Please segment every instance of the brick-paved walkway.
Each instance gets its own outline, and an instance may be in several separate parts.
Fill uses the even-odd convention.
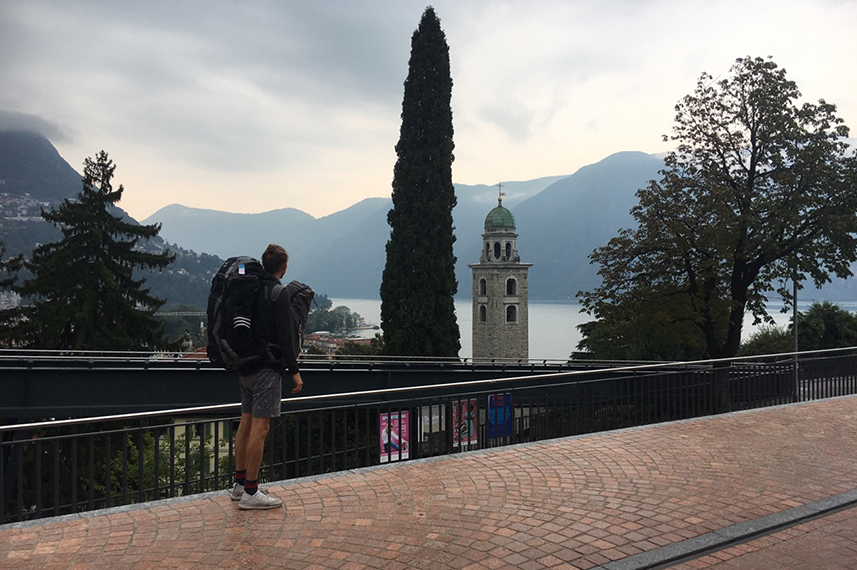
[[[288,508],[264,512],[241,512],[226,494],[206,495],[69,520],[0,527],[0,568],[290,568],[393,569],[592,568],[754,519],[795,508],[857,488],[857,397],[853,397],[488,451],[337,474],[317,479],[292,481],[271,487],[271,492],[284,500]],[[857,511],[855,507],[684,564],[683,568],[857,568],[855,555]]]
[[[760,538],[674,567],[675,570],[802,570],[813,569],[840,570],[857,568],[857,507],[837,513]]]

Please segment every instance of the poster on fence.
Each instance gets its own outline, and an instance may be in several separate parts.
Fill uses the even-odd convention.
[[[409,432],[408,411],[380,414],[380,462],[397,461],[403,459],[407,459],[409,455]]]
[[[511,393],[490,395],[488,399],[488,438],[510,437],[512,433],[512,398]]]
[[[454,430],[453,433],[453,446],[458,447],[462,445],[473,445],[478,443],[477,422],[478,412],[477,399],[471,399],[466,401],[454,401],[452,404],[452,413]]]

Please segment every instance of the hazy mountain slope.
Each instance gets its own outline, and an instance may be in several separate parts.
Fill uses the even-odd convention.
[[[33,198],[45,201],[54,201],[73,196],[81,190],[81,177],[58,153],[54,146],[44,136],[24,131],[1,131],[0,136],[0,193],[8,193],[21,196],[28,193]]]
[[[257,214],[239,214],[205,209],[191,208],[178,204],[172,204],[161,209],[141,222],[144,224],[161,223],[162,227],[160,234],[164,239],[195,251],[213,254],[225,259],[232,256],[249,254],[259,257],[269,243],[297,244],[306,224],[315,220],[310,215],[293,208],[280,209]]]
[[[342,298],[377,298],[386,257],[385,248],[390,233],[386,218],[391,205],[390,198],[369,198],[341,211],[318,219],[291,207],[258,214],[240,214],[190,208],[176,204],[161,209],[142,223],[163,223],[160,235],[148,245],[157,250],[168,240],[181,259],[162,274],[149,276],[153,292],[171,305],[179,302],[205,306],[210,278],[222,258],[238,254],[260,256],[268,242],[284,244],[291,256],[288,278],[304,281],[319,292]],[[619,229],[634,225],[628,211],[637,202],[635,192],[657,176],[662,163],[658,157],[637,152],[622,152],[580,169],[571,176],[547,177],[529,181],[503,182],[504,202],[516,218],[521,260],[534,264],[530,272],[531,299],[574,299],[576,291],[593,287],[598,283],[597,268],[589,264],[587,255],[616,235]],[[22,252],[29,254],[35,244],[62,239],[58,229],[42,221],[37,214],[43,204],[55,204],[80,192],[80,175],[61,158],[48,140],[32,133],[0,131],[0,200],[10,204],[0,214],[0,241],[7,245],[7,254]],[[467,265],[479,261],[485,216],[497,204],[498,186],[455,184],[458,204],[454,210],[456,268],[460,298],[470,295],[472,274]],[[802,299],[857,301],[857,279],[836,280],[821,291],[806,289],[799,294]],[[121,164],[116,179],[121,184]],[[126,188],[126,193],[146,190]]]
[[[356,206],[318,220],[318,229],[309,235],[313,248],[308,259],[299,261],[292,278],[302,280],[309,284],[317,291],[339,298],[378,298],[383,269],[386,262],[386,244],[389,238],[390,229],[387,223],[387,214],[391,207],[391,200],[386,198],[371,198],[360,203]]]
[[[59,228],[44,221],[39,214],[41,210],[55,208],[65,199],[73,199],[82,189],[81,176],[59,155],[51,143],[40,135],[18,131],[0,131],[0,179],[4,182],[0,184],[0,241],[6,248],[6,255],[23,254],[28,257],[37,244],[55,242],[64,238]],[[179,246],[170,246],[171,251],[177,255],[176,262],[161,271],[136,271],[134,277],[145,278],[155,297],[167,300],[167,305],[188,304],[205,307],[211,279],[221,262],[218,258],[194,253]],[[156,237],[142,245],[151,252],[160,252],[167,246],[161,237]],[[111,212],[133,223],[138,223],[120,208],[112,208]],[[116,178],[121,185],[121,173]]]
[[[588,255],[596,248],[604,245],[623,228],[636,225],[628,212],[637,202],[636,191],[658,176],[658,172],[663,166],[662,160],[652,155],[638,152],[622,152],[610,156],[597,163],[582,168],[573,175],[552,185],[536,196],[511,209],[516,218],[519,237],[518,247],[522,260],[534,264],[530,271],[531,296],[537,299],[573,299],[577,291],[594,287],[598,284],[597,267],[590,265]]]
[[[319,219],[289,209],[254,215],[232,214],[173,205],[162,209],[146,219],[144,223],[162,222],[161,236],[191,249],[225,257],[241,254],[260,255],[265,245],[271,241],[282,244],[291,254],[288,278],[304,281],[318,291],[334,297],[361,297],[377,298],[386,259],[385,247],[390,234],[386,218],[392,203],[388,198],[370,198],[342,211]],[[662,163],[656,157],[642,153],[627,152],[611,156],[568,177],[556,176],[521,182],[503,182],[504,205],[510,209],[518,221],[519,247],[523,261],[534,263],[530,279],[530,293],[533,299],[571,299],[578,290],[589,287],[595,282],[595,269],[589,266],[587,256],[594,248],[604,244],[621,228],[630,224],[629,210],[635,202],[635,192],[656,174]],[[456,269],[460,297],[470,295],[472,274],[467,265],[478,261],[481,250],[485,216],[496,205],[499,190],[496,186],[456,184],[458,203],[454,210]]]

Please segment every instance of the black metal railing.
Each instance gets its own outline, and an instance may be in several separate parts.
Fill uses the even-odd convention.
[[[857,393],[857,351],[849,349],[762,358],[647,365],[613,368],[608,378],[598,371],[569,371],[550,374],[316,396],[314,407],[299,406],[305,398],[286,398],[283,415],[272,422],[259,479],[263,481],[283,480],[405,460],[703,416],[715,413],[714,382],[717,374],[728,374],[728,391],[733,411]],[[238,421],[236,404],[93,418],[30,423],[1,427],[0,524],[137,503],[222,489],[231,485],[234,433]]]

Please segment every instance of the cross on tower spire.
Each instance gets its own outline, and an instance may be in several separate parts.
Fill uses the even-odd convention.
[[[499,192],[498,199],[498,206],[502,206],[502,197],[506,195],[502,190],[502,182],[498,182],[497,187],[498,185],[498,194]]]

